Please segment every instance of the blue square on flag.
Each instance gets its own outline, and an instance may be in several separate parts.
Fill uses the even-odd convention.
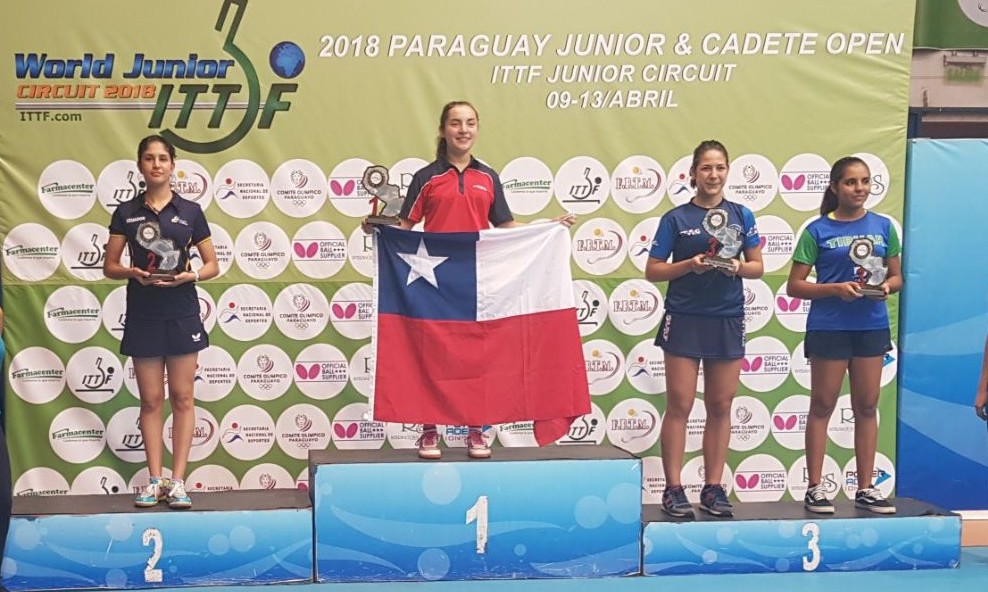
[[[476,246],[479,233],[420,233],[385,227],[380,230],[387,238],[377,243],[378,270],[380,282],[378,312],[394,314],[421,319],[474,321],[477,317],[477,279]]]

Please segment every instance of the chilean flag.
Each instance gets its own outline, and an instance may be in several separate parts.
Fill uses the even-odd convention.
[[[550,444],[566,434],[573,419],[590,412],[590,398],[570,272],[570,237],[567,229],[556,222],[459,233],[425,233],[381,226],[376,234],[375,303],[378,313],[372,336],[375,355],[374,418],[379,421],[457,425],[479,425],[535,420],[535,437],[539,445]]]

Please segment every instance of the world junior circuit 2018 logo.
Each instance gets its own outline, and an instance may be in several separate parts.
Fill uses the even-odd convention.
[[[78,59],[58,59],[49,57],[47,53],[15,53],[15,72],[18,79],[43,79],[44,84],[18,84],[18,108],[78,109],[82,99],[91,99],[84,108],[102,110],[133,109],[139,100],[152,109],[147,128],[157,130],[181,151],[204,154],[221,152],[239,143],[256,125],[257,129],[270,129],[277,112],[290,110],[291,102],[284,97],[297,91],[299,84],[292,82],[271,83],[265,95],[252,59],[235,43],[249,0],[223,0],[215,26],[215,31],[226,34],[221,48],[231,59],[218,59],[193,53],[184,58],[157,59],[134,52],[132,65],[123,70],[124,84],[90,84],[115,77],[114,66],[121,61],[116,53],[109,52],[100,57],[88,52]],[[281,79],[290,80],[300,75],[305,65],[305,54],[293,41],[280,41],[270,50],[268,61],[272,72]],[[221,137],[208,140],[191,138],[191,128],[203,130],[227,130]],[[208,121],[202,121],[201,116],[190,126],[196,111],[208,113]],[[85,79],[79,84],[54,84],[74,78]],[[232,112],[241,111],[240,121],[232,121]],[[231,75],[242,77],[242,82],[229,79]]]

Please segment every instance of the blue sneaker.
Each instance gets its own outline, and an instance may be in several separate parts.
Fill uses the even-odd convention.
[[[153,507],[166,498],[166,490],[168,486],[168,481],[160,477],[152,477],[141,493],[137,495],[134,501],[135,506],[144,508]]]
[[[700,505],[701,509],[714,516],[723,517],[732,517],[734,508],[728,499],[725,489],[719,484],[708,484],[703,487],[700,496]]]
[[[192,504],[192,500],[187,494],[184,487],[184,481],[180,480],[172,480],[170,489],[167,496],[167,502],[170,508],[177,509],[184,509],[191,508]]]
[[[694,518],[694,511],[692,506],[689,502],[682,486],[679,486],[671,488],[667,487],[663,492],[662,501],[662,510],[671,516],[681,518]]]

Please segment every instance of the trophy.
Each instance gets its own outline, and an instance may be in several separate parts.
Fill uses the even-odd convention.
[[[740,230],[728,226],[729,219],[727,211],[718,207],[708,210],[702,221],[702,226],[711,237],[710,246],[704,258],[706,264],[716,268],[730,270],[735,270],[734,258],[741,252],[743,244]]]
[[[397,214],[401,211],[402,201],[399,185],[389,184],[389,173],[386,167],[379,165],[372,165],[365,169],[362,179],[362,187],[374,197],[370,200],[372,204],[372,213],[366,220],[366,224],[377,225],[398,225],[400,221]]]
[[[148,279],[164,281],[173,281],[178,272],[178,266],[180,258],[180,252],[176,249],[172,240],[162,238],[160,228],[156,222],[145,222],[139,226],[136,235],[137,242],[149,252],[148,258],[150,275]]]
[[[849,250],[849,255],[852,261],[858,266],[855,273],[861,292],[864,296],[877,297],[885,297],[886,293],[882,286],[887,276],[888,270],[884,258],[874,254],[874,244],[871,239],[862,237],[852,240]]]

